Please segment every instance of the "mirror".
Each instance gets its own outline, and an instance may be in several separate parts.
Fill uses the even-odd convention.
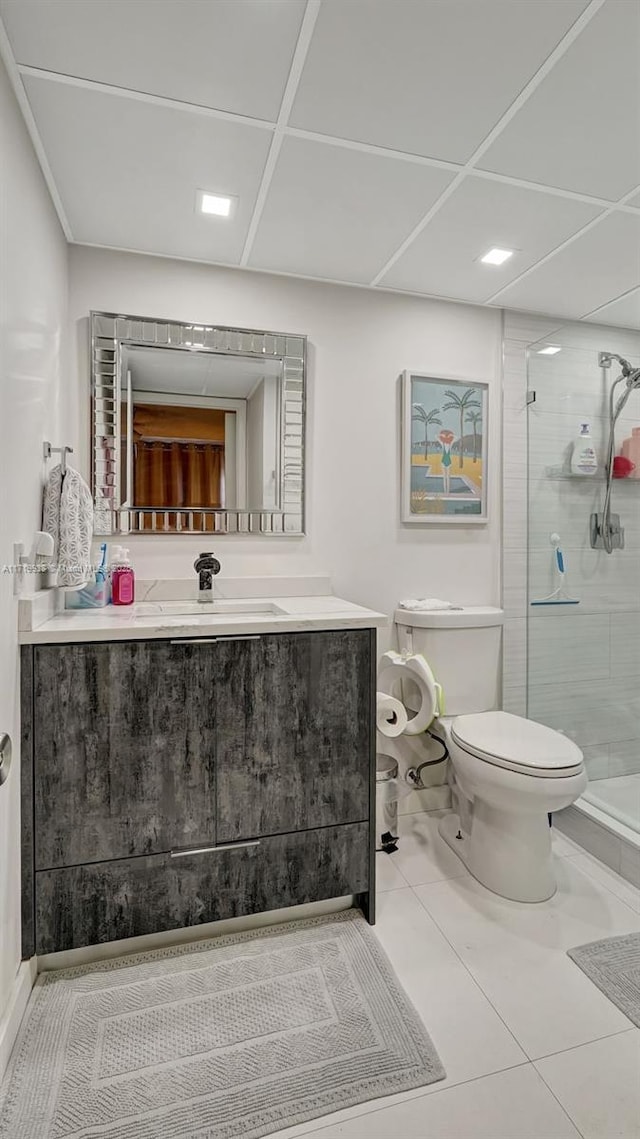
[[[282,362],[195,352],[185,354],[163,349],[124,345],[121,355],[120,384],[120,444],[122,455],[122,505],[174,511],[210,509],[261,511],[279,509],[280,414]]]
[[[303,533],[303,479],[305,338],[272,333],[154,321],[92,312],[92,370],[94,421],[94,487],[97,533]]]

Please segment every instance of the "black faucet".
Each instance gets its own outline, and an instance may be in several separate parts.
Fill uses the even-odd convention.
[[[213,603],[213,577],[220,572],[221,566],[219,562],[212,552],[204,552],[199,555],[194,564],[194,568],[198,575],[198,601],[208,603]]]

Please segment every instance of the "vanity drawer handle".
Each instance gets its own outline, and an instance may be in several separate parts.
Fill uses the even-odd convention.
[[[170,858],[178,858],[208,853],[212,853],[258,846],[260,845],[260,840],[245,841],[195,848],[187,848],[170,851]]]
[[[0,786],[8,779],[12,756],[12,742],[9,734],[3,733],[0,737]]]
[[[260,634],[249,634],[245,635],[235,635],[195,638],[178,638],[169,640],[171,645],[200,644],[207,644],[232,641],[244,641],[260,639]]]

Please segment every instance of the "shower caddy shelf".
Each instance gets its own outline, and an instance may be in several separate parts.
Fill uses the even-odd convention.
[[[605,473],[600,471],[590,475],[582,474],[573,474],[556,467],[547,467],[544,472],[544,476],[547,481],[554,481],[606,483],[607,477]],[[627,483],[640,485],[640,477],[614,477],[616,486]]]

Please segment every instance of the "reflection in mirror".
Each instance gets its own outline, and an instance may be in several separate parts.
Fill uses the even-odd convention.
[[[263,511],[279,508],[279,471],[282,362],[140,346],[123,345],[121,358],[120,398],[121,506],[172,511],[212,509]]]
[[[93,437],[92,446],[96,533],[226,533],[303,534],[304,526],[305,337],[277,333],[166,321],[96,312],[91,314]]]

